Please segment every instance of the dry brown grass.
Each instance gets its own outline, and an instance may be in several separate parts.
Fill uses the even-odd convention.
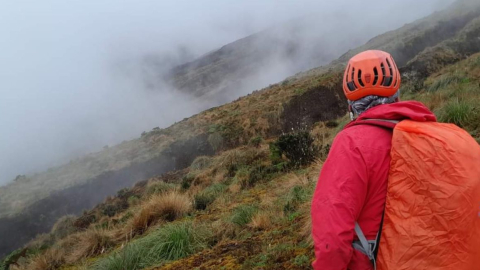
[[[13,270],[55,270],[60,268],[65,262],[65,253],[62,249],[52,248],[45,252],[34,257],[28,260],[27,264],[23,264],[16,266],[11,266],[10,269]]]
[[[232,239],[236,237],[238,233],[239,229],[239,228],[235,226],[230,222],[226,222],[225,220],[220,219],[211,223],[211,228],[215,239],[219,242],[220,242],[227,239]]]
[[[74,232],[75,230],[74,223],[76,219],[76,217],[72,215],[67,215],[58,219],[57,221],[52,228],[51,233],[53,235],[58,239],[62,238]]]
[[[40,234],[38,235],[32,240],[26,244],[26,247],[33,249],[39,249],[52,243],[53,243],[54,239],[52,235],[44,233],[45,234]]]
[[[242,189],[242,186],[238,183],[235,183],[231,184],[228,188],[228,189],[231,193],[235,194],[239,193]]]
[[[154,195],[147,201],[141,205],[139,211],[130,221],[127,233],[138,234],[142,234],[149,227],[153,225],[159,220],[172,221],[181,217],[192,210],[192,201],[190,197],[177,191],[173,191],[165,194]]]
[[[299,221],[303,224],[300,231],[300,235],[305,242],[309,244],[310,247],[313,247],[313,239],[311,234],[312,230],[311,210],[311,202],[309,201],[301,206],[299,210],[303,213],[302,215],[302,219]]]
[[[102,254],[115,245],[115,242],[110,232],[105,230],[93,229],[81,233],[76,236],[77,242],[73,246],[73,251],[67,257],[67,262],[74,263],[82,259]]]
[[[267,212],[262,211],[257,213],[253,216],[251,223],[250,222],[249,226],[255,229],[261,230],[265,230],[271,228],[273,224],[272,223],[272,216],[271,214]]]

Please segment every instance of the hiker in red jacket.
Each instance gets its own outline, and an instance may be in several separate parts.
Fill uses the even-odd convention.
[[[390,153],[393,130],[372,125],[357,125],[358,121],[369,119],[369,121],[398,121],[409,119],[420,122],[429,121],[436,121],[435,115],[421,103],[413,101],[399,102],[400,73],[391,55],[381,51],[367,51],[357,55],[351,59],[345,72],[343,89],[349,103],[350,114],[353,120],[335,139],[327,159],[322,169],[313,198],[311,211],[312,219],[312,234],[314,242],[316,259],[313,263],[314,269],[333,270],[369,270],[374,268],[373,264],[365,254],[353,247],[353,242],[358,240],[355,233],[355,221],[359,224],[367,240],[374,245],[381,223],[386,199],[387,181],[390,164]]]

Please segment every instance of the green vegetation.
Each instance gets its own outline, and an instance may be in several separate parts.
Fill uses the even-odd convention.
[[[190,157],[193,161],[189,167],[160,177],[154,177],[145,182],[123,190],[96,207],[77,217],[65,217],[59,221],[51,233],[41,236],[27,245],[27,251],[18,250],[7,257],[5,262],[19,264],[15,270],[38,269],[107,269],[303,269],[308,268],[313,258],[309,219],[310,203],[318,175],[335,136],[350,120],[348,115],[317,122],[308,130],[282,134],[282,108],[305,89],[326,89],[318,86],[337,86],[341,68],[335,64],[306,72],[226,105],[208,110],[165,129],[155,129],[144,134],[141,139],[115,146],[63,168],[55,168],[41,176],[22,178],[7,190],[22,189],[28,182],[30,195],[37,180],[43,177],[61,177],[46,183],[47,187],[74,174],[70,170],[94,168],[92,175],[106,169],[118,169],[130,164],[130,158],[138,162],[145,161],[172,145],[197,135],[205,135],[195,147],[210,146],[217,152],[214,156]],[[400,48],[410,58],[401,60],[404,66],[424,68],[422,73],[406,73],[403,79],[402,100],[411,99],[419,100],[434,110],[440,121],[454,123],[462,127],[480,142],[480,53],[453,64],[450,56],[438,49],[424,50],[433,54],[422,53],[422,37],[416,29],[406,26],[408,34],[395,32],[391,43],[386,41],[393,33],[371,40],[367,48]],[[429,23],[415,26],[425,32]],[[425,39],[432,40],[432,34],[426,33]]]
[[[276,165],[282,161],[282,156],[285,155],[291,165],[296,167],[306,165],[313,162],[319,150],[313,144],[314,140],[308,132],[296,132],[298,133],[285,134],[280,136],[276,142],[270,144],[271,158]]]
[[[191,222],[185,222],[168,224],[151,233],[146,237],[133,241],[119,251],[114,252],[113,254],[105,258],[101,259],[94,265],[94,269],[103,270],[121,270],[128,269],[130,270],[143,269],[150,266],[157,265],[172,260],[176,260],[182,258],[208,247],[208,243],[211,236],[206,227],[195,225]]]
[[[255,136],[257,137],[253,137],[250,141],[250,145],[254,146],[255,147],[259,147],[263,140],[264,139],[260,136]]]
[[[464,127],[470,123],[471,119],[475,118],[475,114],[474,107],[470,104],[464,101],[459,101],[458,99],[448,102],[443,109],[439,119],[442,123],[443,122],[453,123],[461,127]]]
[[[223,184],[215,184],[208,187],[194,196],[194,200],[195,208],[199,210],[205,210],[209,204],[210,204],[225,190],[227,186]]]
[[[251,222],[252,219],[254,215],[258,210],[258,208],[252,205],[242,205],[235,208],[231,217],[231,222],[236,225],[240,226],[244,226]]]

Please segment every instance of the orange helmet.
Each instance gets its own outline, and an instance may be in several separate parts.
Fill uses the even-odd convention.
[[[352,58],[350,60],[344,74],[343,87],[344,93],[348,100],[354,101],[370,95],[374,95],[386,97],[394,95],[399,89],[401,81],[401,76],[392,56],[388,53],[377,50],[370,50],[358,54]]]

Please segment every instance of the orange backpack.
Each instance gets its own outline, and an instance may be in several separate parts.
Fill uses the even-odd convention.
[[[379,234],[378,255],[375,259],[375,244],[369,245],[359,227],[356,223],[356,231],[360,241],[356,245],[364,248],[363,252],[373,260],[379,270],[435,269],[442,270],[480,270],[480,146],[466,131],[452,124],[405,120],[395,125],[392,138],[391,163],[388,182],[386,202],[382,228]]]

